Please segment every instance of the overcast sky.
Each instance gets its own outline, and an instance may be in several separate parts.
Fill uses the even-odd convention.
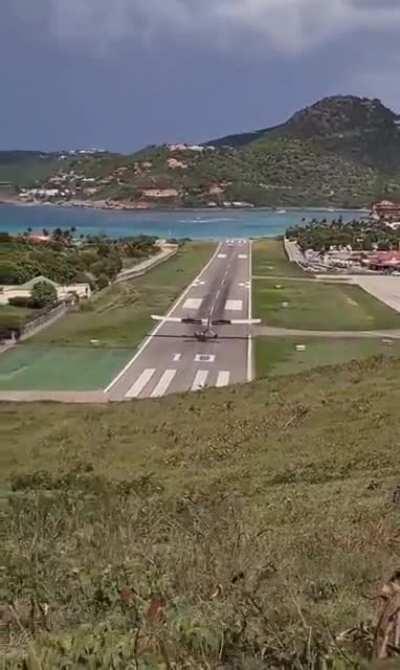
[[[266,127],[284,120],[296,110],[327,95],[349,93],[381,98],[385,104],[400,112],[399,68],[400,64],[400,0],[1,0],[0,37],[0,148],[60,149],[92,146],[128,152],[147,144],[182,140],[199,141],[229,133]]]

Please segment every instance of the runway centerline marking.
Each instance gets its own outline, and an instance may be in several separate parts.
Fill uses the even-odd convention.
[[[221,253],[217,255],[217,258],[222,259],[224,259],[228,256],[225,254]]]
[[[228,311],[241,311],[243,307],[243,301],[241,300],[227,300],[226,302],[225,309]]]
[[[202,299],[200,298],[188,298],[185,302],[183,306],[183,309],[199,309],[202,303]]]
[[[168,389],[177,372],[177,369],[167,369],[163,374],[160,380],[153,391],[150,397],[155,398],[160,397],[164,395]]]
[[[220,371],[218,374],[216,385],[218,387],[223,387],[229,385],[230,377],[230,372],[228,371]]]
[[[248,258],[248,255],[246,254],[238,254],[238,258],[243,260]]]
[[[215,360],[216,356],[211,354],[197,354],[194,359],[195,362],[200,362],[213,363]]]
[[[198,391],[204,388],[209,372],[204,370],[199,370],[196,374],[191,389],[193,391]]]
[[[134,383],[126,394],[125,398],[137,398],[140,394],[144,388],[149,382],[153,376],[156,371],[155,369],[145,369],[138,378],[135,383]]]

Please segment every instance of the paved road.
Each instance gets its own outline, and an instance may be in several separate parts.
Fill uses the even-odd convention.
[[[107,396],[112,400],[119,401],[134,398],[157,397],[172,393],[197,390],[210,386],[220,386],[247,381],[252,378],[252,345],[249,325],[228,325],[216,327],[219,339],[200,342],[193,336],[198,326],[179,323],[168,323],[163,321],[143,344],[134,358],[106,390]],[[211,314],[213,319],[248,319],[251,311],[251,244],[244,240],[232,240],[221,244],[202,272],[181,297],[168,315],[175,318],[190,317],[207,319]]]

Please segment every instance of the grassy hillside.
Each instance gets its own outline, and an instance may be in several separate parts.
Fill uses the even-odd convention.
[[[21,151],[0,151],[0,182],[9,182],[15,186],[32,186],[47,179],[58,167],[58,155],[39,152]]]
[[[3,604],[14,600],[18,619],[11,619],[9,639],[3,627],[3,668],[22,668],[17,660],[27,653],[30,660],[24,668],[89,667],[108,668],[266,668],[270,669],[361,668],[371,652],[378,588],[398,566],[398,478],[395,466],[397,437],[400,429],[399,361],[372,360],[234,388],[105,407],[67,407],[49,404],[0,406],[0,532],[3,539],[1,568],[7,577],[0,586]]]
[[[400,132],[397,115],[377,101],[344,95],[325,99],[297,113],[285,123],[273,128],[222,138],[206,144],[203,151],[193,150],[189,147],[152,146],[129,156],[102,153],[70,156],[54,166],[54,157],[19,155],[6,157],[0,153],[0,177],[21,183],[41,176],[43,185],[54,188],[54,184],[62,183],[74,199],[112,200],[130,207],[161,207],[220,205],[237,201],[243,201],[260,206],[368,206],[373,200],[383,197],[400,197]],[[66,181],[52,182],[52,177],[67,175]]]

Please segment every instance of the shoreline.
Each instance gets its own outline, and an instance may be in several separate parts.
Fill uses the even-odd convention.
[[[73,201],[56,203],[46,202],[22,202],[18,199],[5,199],[0,197],[0,206],[12,206],[24,208],[49,207],[60,209],[88,209],[104,211],[139,213],[144,214],[158,212],[168,213],[181,212],[243,212],[264,211],[275,213],[280,216],[287,212],[305,211],[320,212],[333,214],[343,212],[352,212],[369,213],[370,210],[366,208],[333,207],[315,206],[310,205],[306,206],[278,206],[274,207],[270,206],[238,207],[222,207],[218,206],[214,207],[162,207],[158,206],[145,208],[141,207],[130,207],[126,205],[116,203],[112,205],[108,204],[104,201]]]

